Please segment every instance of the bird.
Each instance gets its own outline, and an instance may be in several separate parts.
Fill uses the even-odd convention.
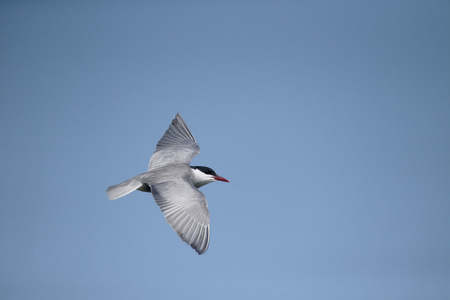
[[[205,253],[209,247],[210,237],[210,218],[206,196],[197,189],[207,184],[218,181],[229,182],[228,180],[220,176],[211,168],[203,166],[190,166],[191,160],[200,153],[200,148],[181,115],[178,112],[167,130],[157,144],[156,149],[150,159],[147,171],[116,185],[110,186],[105,190],[110,200],[118,199],[136,190],[152,193],[154,199],[164,215],[166,220],[182,240],[189,245],[200,255]]]

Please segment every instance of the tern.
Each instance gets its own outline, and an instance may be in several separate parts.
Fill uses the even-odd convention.
[[[155,200],[164,215],[166,220],[177,233],[181,239],[189,245],[199,254],[205,253],[208,248],[210,239],[210,220],[207,201],[205,195],[197,189],[214,181],[230,182],[223,177],[218,176],[214,170],[208,167],[200,166],[190,166],[191,160],[200,152],[200,148],[191,132],[178,112],[168,129],[157,144],[156,149],[150,159],[147,172],[138,175],[119,184],[108,187],[106,191],[110,201],[122,197],[136,190],[152,193]]]

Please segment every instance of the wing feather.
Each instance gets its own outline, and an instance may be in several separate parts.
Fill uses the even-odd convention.
[[[184,164],[189,165],[191,160],[200,152],[200,148],[191,132],[182,118],[178,113],[169,127],[157,144],[156,149],[150,160],[148,168],[149,170],[173,164]]]
[[[169,179],[164,177],[171,173],[166,170],[158,170],[158,172],[149,172],[155,175],[148,179],[154,198],[164,215],[167,221],[183,241],[189,245],[200,254],[205,253],[209,245],[209,237],[210,233],[209,226],[209,213],[206,198],[191,182],[188,176],[182,177],[182,180],[175,178]],[[165,176],[158,176],[157,173],[164,173]]]

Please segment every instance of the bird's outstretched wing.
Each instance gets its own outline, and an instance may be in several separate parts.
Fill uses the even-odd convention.
[[[158,143],[155,151],[150,160],[148,168],[149,171],[156,168],[163,167],[167,165],[182,164],[189,165],[191,160],[200,152],[200,148],[191,132],[182,118],[178,113],[168,129]]]
[[[205,195],[198,190],[192,183],[186,171],[184,177],[172,177],[169,173],[181,172],[179,170],[172,172],[164,170],[165,173],[162,177],[155,174],[149,178],[154,199],[161,209],[167,221],[177,233],[181,239],[192,247],[200,254],[205,253],[209,245],[210,230],[209,223],[209,214],[207,202]]]
[[[158,143],[156,149],[149,162],[149,170],[141,180],[150,186],[154,199],[161,209],[167,221],[182,239],[200,254],[205,253],[209,245],[210,230],[209,223],[209,214],[207,202],[205,195],[194,186],[190,177],[190,162],[200,151],[198,144],[181,116],[178,113],[168,129]]]

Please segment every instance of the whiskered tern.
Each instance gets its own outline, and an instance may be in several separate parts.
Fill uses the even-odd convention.
[[[209,245],[210,235],[210,220],[206,196],[197,189],[211,182],[219,181],[230,182],[217,174],[212,168],[201,166],[190,166],[191,161],[200,151],[198,144],[181,116],[177,114],[168,129],[158,143],[148,165],[148,171],[116,185],[107,188],[107,193],[110,200],[122,197],[136,190],[152,193],[153,197],[163,213],[167,221],[177,233],[181,239],[193,248],[199,254],[205,253]]]

